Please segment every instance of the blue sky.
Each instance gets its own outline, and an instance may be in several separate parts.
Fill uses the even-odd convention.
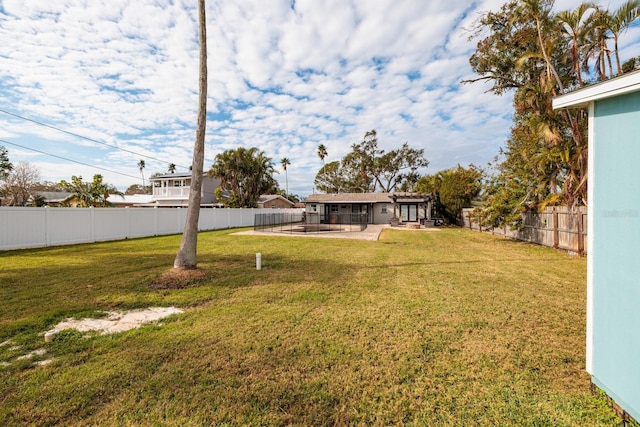
[[[210,167],[216,154],[230,148],[257,146],[273,159],[279,171],[281,158],[288,157],[292,164],[288,167],[289,191],[303,196],[313,192],[313,179],[322,164],[315,151],[320,143],[327,147],[329,161],[340,159],[368,130],[376,129],[380,147],[389,150],[408,142],[412,147],[423,148],[431,164],[423,173],[432,173],[460,164],[487,165],[503,145],[511,123],[511,97],[488,94],[485,84],[461,85],[460,81],[474,76],[467,62],[476,42],[468,40],[469,30],[482,11],[497,10],[505,1],[335,0],[267,0],[207,1],[209,88],[205,170]],[[155,172],[166,172],[169,162],[185,172],[191,160],[196,121],[198,60],[196,1],[170,0],[0,0],[0,109],[86,137],[80,138],[0,112],[0,139],[23,147],[3,143],[12,162],[26,161],[38,167],[42,180],[57,181],[81,174],[88,182],[96,172],[122,190],[142,180],[137,163],[145,159],[145,178]],[[634,26],[621,41],[623,60],[640,54],[640,28]],[[555,2],[558,10],[575,8],[580,2],[565,0]],[[32,150],[54,154],[83,164],[41,154]],[[601,3],[615,9],[622,1]],[[277,177],[284,189],[283,171]]]

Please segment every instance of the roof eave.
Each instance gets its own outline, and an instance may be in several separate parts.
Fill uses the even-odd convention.
[[[570,108],[587,107],[591,102],[639,91],[640,89],[640,71],[636,71],[592,86],[585,87],[569,93],[556,97],[552,99],[552,105],[554,109]]]

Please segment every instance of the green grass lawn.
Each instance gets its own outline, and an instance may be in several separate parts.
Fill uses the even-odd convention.
[[[284,237],[235,236],[229,231],[200,233],[198,263],[209,279],[179,290],[154,289],[150,284],[172,265],[180,235],[58,248],[0,252],[0,425],[469,425],[525,425],[546,426],[619,425],[605,398],[592,394],[584,367],[586,260],[547,249],[459,229],[445,229],[435,232],[385,230],[378,241]],[[52,343],[44,343],[43,333],[64,318],[96,315],[97,311],[173,305],[187,310],[155,325],[113,335],[84,335],[78,332],[60,333]],[[255,252],[262,252],[263,271],[255,271]],[[18,357],[40,348],[47,352],[18,361]],[[36,362],[52,358],[53,362],[40,367]]]

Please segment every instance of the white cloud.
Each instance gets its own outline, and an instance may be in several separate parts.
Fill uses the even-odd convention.
[[[207,1],[209,93],[206,167],[219,152],[240,146],[258,146],[279,165],[281,157],[290,158],[289,187],[293,192],[308,194],[321,163],[316,154],[317,144],[326,144],[330,160],[337,160],[370,129],[377,128],[381,147],[390,149],[405,141],[424,150],[431,163],[429,172],[471,162],[482,165],[496,155],[510,129],[511,98],[485,94],[485,84],[459,85],[462,79],[474,77],[467,61],[476,43],[468,40],[469,31],[482,11],[499,9],[504,0],[429,2],[409,0],[296,0],[294,9],[290,0],[249,0],[241,2]],[[8,146],[12,160],[26,160],[39,164],[44,179],[57,180],[80,174],[88,178],[97,172],[123,189],[136,181],[140,156],[147,156],[145,175],[166,170],[167,164],[190,165],[197,108],[198,62],[197,15],[195,5],[181,0],[99,0],[88,3],[80,0],[3,0],[0,15],[0,102],[6,109],[129,150],[120,151],[0,114],[0,138],[116,171],[124,175],[95,170],[76,164],[60,164],[48,157]],[[624,58],[633,55],[640,40],[640,29],[633,27],[622,39]],[[571,8],[578,4],[576,0],[558,0],[556,8]],[[616,8],[623,1],[615,0],[609,7]]]

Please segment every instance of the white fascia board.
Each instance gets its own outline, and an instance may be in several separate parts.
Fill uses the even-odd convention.
[[[640,91],[640,71],[636,71],[592,86],[587,87],[553,98],[552,103],[554,109],[577,107],[582,107],[587,106],[590,102],[634,92]]]

